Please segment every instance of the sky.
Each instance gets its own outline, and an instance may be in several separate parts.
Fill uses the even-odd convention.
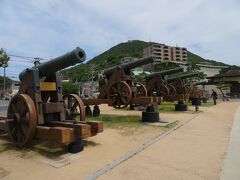
[[[88,60],[100,54],[115,45],[130,40],[138,40],[158,42],[173,46],[181,46],[207,59],[212,59],[233,65],[240,65],[240,0],[151,0],[84,0],[0,0],[0,47],[4,48],[8,54],[49,59],[63,54],[73,49],[78,46],[85,50]],[[12,57],[6,70],[8,76],[14,79],[18,77],[19,72],[27,67],[31,67],[32,64],[16,57]],[[0,67],[0,76],[4,70]]]

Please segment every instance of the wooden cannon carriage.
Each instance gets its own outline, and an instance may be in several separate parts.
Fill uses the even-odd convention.
[[[146,58],[143,58],[138,60],[112,67],[103,71],[103,75],[105,76],[105,84],[99,87],[100,91],[99,95],[97,99],[84,99],[83,101],[86,106],[86,114],[91,113],[89,106],[94,105],[93,111],[93,115],[98,116],[100,112],[98,105],[101,104],[107,104],[117,109],[125,108],[129,105],[137,105],[150,106],[155,103],[159,105],[161,101],[161,97],[149,97],[146,88],[143,84],[138,82],[134,84],[131,74],[131,69],[154,62],[154,60],[151,56]]]
[[[80,140],[97,134],[103,131],[103,122],[85,122],[85,112],[83,103],[79,96],[72,94],[62,96],[62,85],[60,79],[60,74],[58,71],[67,67],[72,66],[78,63],[82,63],[85,59],[85,52],[79,48],[76,49],[64,55],[51,60],[45,63],[35,63],[35,66],[20,73],[19,78],[21,82],[20,88],[17,94],[10,101],[7,112],[7,118],[0,118],[0,129],[8,132],[12,137],[16,144],[22,146],[26,145],[34,138],[42,139],[51,143],[49,144],[68,145],[73,147],[74,143]]]
[[[189,73],[187,74],[181,75],[176,77],[172,77],[167,79],[166,82],[170,85],[175,88],[176,92],[176,96],[169,100],[176,101],[178,101],[178,103],[175,107],[175,110],[178,111],[186,111],[187,109],[187,102],[188,102],[190,98],[190,94],[192,91],[192,87],[190,83],[185,81],[190,78],[196,77],[200,74],[196,73]]]
[[[174,74],[179,72],[183,72],[184,69],[180,67],[178,68],[176,68],[163,71],[159,72],[155,72],[145,76],[146,82],[146,88],[149,96],[159,96],[163,97],[163,100],[166,101],[173,99],[178,99],[177,91],[174,86],[165,82],[165,77],[168,75]]]

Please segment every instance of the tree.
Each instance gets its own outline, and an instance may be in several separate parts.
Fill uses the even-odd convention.
[[[62,89],[63,94],[79,94],[79,85],[76,84],[72,82],[63,82],[62,86],[63,84],[63,91]]]
[[[162,71],[175,68],[177,67],[181,67],[177,64],[172,62],[165,62],[161,63],[158,63],[154,65],[154,71]]]
[[[3,67],[4,69],[4,75],[3,90],[4,95],[6,91],[6,84],[5,86],[6,82],[5,82],[6,80],[6,73],[5,68],[8,67],[8,62],[10,59],[11,58],[7,55],[6,51],[2,50],[4,49],[2,47],[0,50],[0,67]]]
[[[222,93],[222,97],[225,98],[226,96],[223,92],[223,90],[226,90],[230,88],[231,86],[231,85],[229,82],[228,84],[225,78],[221,78],[221,79],[217,81],[216,86],[221,92]]]

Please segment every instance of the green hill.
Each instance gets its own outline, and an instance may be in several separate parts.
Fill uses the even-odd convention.
[[[104,69],[121,63],[121,59],[125,57],[134,57],[139,58],[143,56],[143,49],[153,44],[153,42],[147,42],[136,40],[132,41],[130,41],[123,43],[121,43],[113,47],[101,54],[88,61],[89,62],[67,69],[62,71],[62,74],[67,75],[73,78],[74,82],[75,80],[80,81],[84,81],[88,80],[89,74],[89,70],[91,65],[94,65],[95,73],[96,76],[100,71]],[[192,63],[193,64],[201,63],[205,63],[215,65],[227,65],[223,63],[210,60],[207,60],[197,55],[190,52],[188,52],[188,61]]]

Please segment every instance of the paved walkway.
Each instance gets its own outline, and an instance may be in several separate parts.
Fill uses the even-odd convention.
[[[99,177],[99,179],[138,179],[142,180],[149,179],[176,180],[180,179],[187,180],[204,180],[208,179],[210,180],[219,179],[223,163],[228,146],[231,128],[236,110],[239,105],[239,102],[225,102],[211,108],[206,112],[201,114],[190,122],[174,132],[165,137],[130,159],[124,162],[115,168],[109,171],[105,174]]]
[[[3,112],[5,112],[7,109],[9,102],[10,101],[6,101],[0,100],[0,113]]]
[[[228,149],[225,161],[224,162],[224,166],[222,175],[220,179],[223,180],[239,180],[240,178],[240,154],[239,156],[240,150],[240,107],[239,107],[235,115],[235,118],[231,133],[231,135]]]

